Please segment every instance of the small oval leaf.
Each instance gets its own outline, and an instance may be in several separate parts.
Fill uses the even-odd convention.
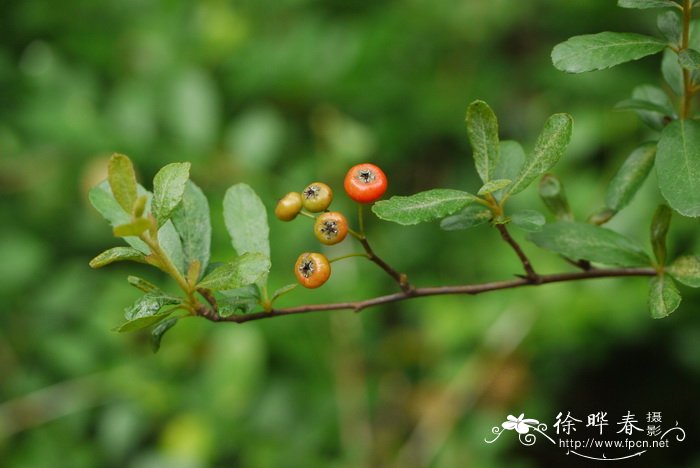
[[[404,225],[411,225],[440,219],[461,209],[477,199],[474,195],[462,191],[450,189],[434,189],[407,196],[395,196],[387,200],[379,201],[373,205],[372,210],[380,219]]]
[[[672,275],[675,279],[684,284],[691,287],[696,288],[700,287],[700,257],[693,255],[678,257],[667,269],[668,273]]]

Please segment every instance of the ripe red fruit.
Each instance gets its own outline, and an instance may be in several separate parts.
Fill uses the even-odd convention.
[[[349,197],[355,201],[361,203],[370,203],[375,201],[381,197],[386,191],[388,184],[386,174],[377,166],[370,163],[363,163],[352,167],[346,175],[344,182],[344,188]]]
[[[310,289],[317,288],[324,284],[329,279],[331,272],[331,267],[327,258],[322,253],[307,253],[300,254],[295,264],[294,273],[299,283],[303,286]]]

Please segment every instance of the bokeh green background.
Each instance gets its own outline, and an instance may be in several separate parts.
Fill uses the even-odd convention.
[[[112,151],[129,154],[146,186],[160,166],[172,161],[192,161],[192,176],[209,197],[214,225],[213,260],[224,260],[234,255],[221,216],[221,200],[228,185],[243,181],[254,186],[270,210],[279,195],[320,179],[337,188],[336,208],[355,213],[340,187],[348,166],[370,159],[390,174],[390,196],[441,186],[473,191],[479,188],[462,122],[467,103],[478,98],[488,101],[499,115],[502,136],[531,146],[548,114],[569,111],[575,119],[574,140],[555,172],[564,182],[576,215],[583,218],[602,205],[606,182],[637,143],[651,137],[633,115],[610,110],[639,83],[659,84],[656,58],[593,74],[571,76],[555,71],[548,60],[552,46],[572,35],[608,30],[655,31],[655,13],[616,9],[610,0],[570,2],[503,0],[250,0],[246,1],[110,0],[6,0],[0,20],[0,465],[13,467],[388,466],[573,466],[580,461],[543,441],[524,449],[510,433],[491,446],[483,442],[508,414],[525,414],[551,425],[560,410],[584,419],[587,412],[608,410],[611,426],[626,412],[664,411],[664,427],[677,421],[689,434],[685,442],[645,454],[634,466],[699,466],[700,323],[697,292],[682,287],[684,302],[676,313],[662,321],[652,321],[646,308],[647,279],[602,280],[523,289],[475,297],[434,297],[369,310],[288,317],[240,325],[185,320],[167,334],[159,354],[150,353],[147,333],[120,335],[110,331],[138,294],[124,279],[132,272],[174,290],[176,286],[145,266],[122,264],[93,272],[86,264],[93,255],[119,242],[86,201],[86,190],[103,176],[106,158]],[[442,233],[436,224],[402,228],[372,219],[366,224],[376,250],[420,285],[454,284],[507,278],[520,271],[518,261],[488,225],[464,232]],[[286,295],[279,305],[367,298],[396,288],[375,266],[349,260],[338,265],[326,287]],[[293,282],[291,267],[299,252],[319,248],[304,218],[287,225],[271,219],[274,287]],[[659,197],[653,173],[632,204],[611,226],[648,244],[648,224]],[[673,253],[700,252],[697,221],[675,218],[670,242]],[[524,245],[540,272],[554,272],[570,267],[529,243]],[[533,187],[513,201],[513,206],[544,210]],[[323,251],[335,256],[358,249],[349,241]]]

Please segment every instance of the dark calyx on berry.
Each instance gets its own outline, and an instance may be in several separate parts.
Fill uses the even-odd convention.
[[[327,239],[331,239],[337,236],[339,231],[336,221],[325,221],[322,226],[320,230],[324,235]]]
[[[358,170],[357,179],[358,179],[362,182],[367,184],[375,180],[376,176],[375,176],[374,172],[368,169],[363,169],[359,171]]]
[[[307,258],[303,259],[299,268],[300,273],[306,278],[308,278],[313,275],[314,269],[314,263],[310,258]]]
[[[320,187],[315,185],[310,185],[305,189],[304,194],[305,198],[310,199],[316,198],[318,195],[320,191]]]

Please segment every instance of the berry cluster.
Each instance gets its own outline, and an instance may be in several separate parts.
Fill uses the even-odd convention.
[[[358,238],[364,234],[354,232],[349,228],[347,218],[341,212],[328,210],[333,198],[333,190],[324,182],[313,182],[305,187],[301,192],[289,192],[280,199],[275,208],[275,216],[282,221],[291,221],[301,214],[314,219],[313,231],[316,238],[324,245],[334,245],[343,241],[349,233]],[[362,204],[372,203],[381,197],[387,189],[387,178],[383,171],[374,164],[364,163],[352,167],[347,173],[344,180],[344,187],[347,194],[352,200]],[[327,281],[331,273],[330,261],[322,253],[301,253],[295,264],[294,273],[299,283],[306,288],[318,288]]]

